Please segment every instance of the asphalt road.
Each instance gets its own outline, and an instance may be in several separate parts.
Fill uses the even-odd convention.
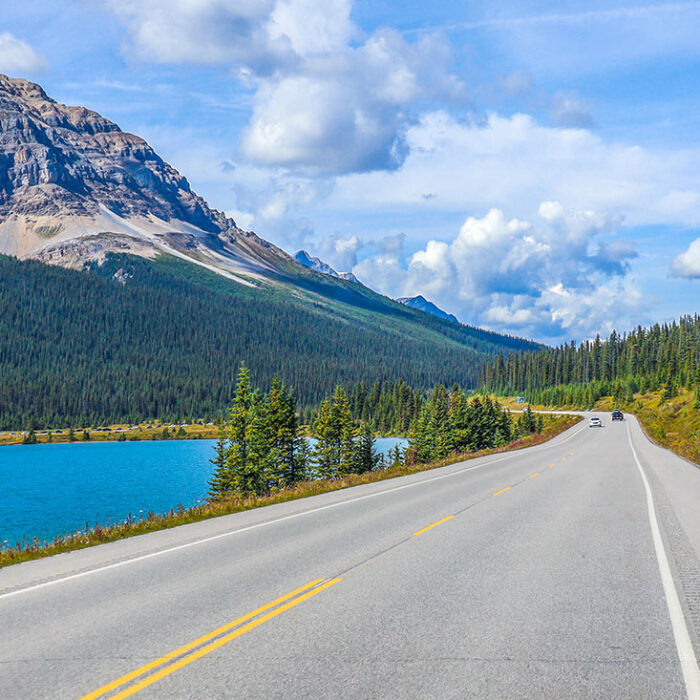
[[[606,413],[600,430],[581,424],[542,446],[186,526],[0,570],[0,698],[106,697],[185,698],[699,698],[700,684],[696,658],[700,625],[700,469],[648,443],[634,419],[613,423]]]

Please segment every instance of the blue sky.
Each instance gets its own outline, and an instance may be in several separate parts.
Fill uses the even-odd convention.
[[[146,139],[214,206],[292,253],[303,247],[389,296],[424,295],[465,322],[549,342],[585,338],[700,311],[700,2],[425,2],[377,0],[70,0],[0,2],[0,72],[36,80],[59,102],[89,106]]]

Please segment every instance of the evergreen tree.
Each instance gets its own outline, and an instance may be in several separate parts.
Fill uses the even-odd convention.
[[[215,448],[215,457],[209,461],[214,465],[215,469],[213,474],[209,481],[209,495],[212,497],[217,497],[232,490],[232,483],[231,476],[226,464],[228,447],[227,441],[221,429]]]
[[[227,424],[228,438],[228,447],[226,461],[226,468],[228,472],[232,489],[236,495],[247,495],[253,492],[250,488],[251,484],[248,472],[248,432],[249,413],[251,406],[251,388],[249,371],[243,362],[240,367],[236,385],[236,391],[233,403],[229,411]]]
[[[268,404],[259,391],[254,391],[251,396],[250,406],[247,418],[245,437],[247,451],[245,462],[237,472],[238,490],[241,495],[263,495],[267,493],[270,487],[279,485],[279,477],[275,474],[273,464],[273,451],[274,437],[269,415]]]
[[[322,478],[333,478],[347,474],[352,473],[354,466],[354,456],[355,450],[353,438],[353,425],[347,393],[342,387],[337,386],[331,400],[324,400],[321,405],[314,426],[314,436],[317,440],[313,458],[317,475]]]
[[[360,427],[359,436],[355,444],[354,465],[354,472],[360,474],[366,472],[372,471],[376,468],[378,461],[378,455],[376,454],[374,446],[375,442],[369,423],[363,421]]]

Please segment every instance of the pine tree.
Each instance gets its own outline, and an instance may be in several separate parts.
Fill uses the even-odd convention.
[[[248,414],[245,435],[247,451],[245,463],[238,471],[239,490],[242,495],[252,494],[257,495],[265,495],[271,486],[278,487],[279,479],[273,469],[273,446],[274,438],[269,417],[268,404],[258,390],[251,394],[250,408]]]
[[[409,448],[411,457],[417,464],[424,464],[429,462],[433,458],[434,452],[434,442],[431,430],[431,405],[427,403],[422,407],[414,428],[409,438]]]
[[[230,476],[232,490],[237,495],[246,495],[250,493],[247,475],[248,445],[248,425],[251,402],[251,389],[249,372],[246,366],[242,362],[237,379],[234,401],[229,411],[227,426],[229,444],[226,459],[226,468]]]
[[[314,468],[314,477],[319,478],[332,478],[337,476],[335,453],[336,432],[333,425],[331,401],[324,399],[320,404],[313,427],[313,431],[316,442],[312,452],[312,457]]]
[[[374,447],[375,441],[369,423],[363,421],[360,427],[359,437],[355,444],[354,465],[354,472],[360,474],[366,472],[372,471],[376,468],[378,461],[378,456],[375,451]]]
[[[440,459],[448,455],[452,448],[451,433],[449,421],[449,396],[446,389],[443,385],[439,385],[434,388],[430,401],[431,411],[429,429],[434,446],[433,454],[433,458]]]
[[[354,466],[354,436],[353,424],[347,394],[342,387],[338,385],[331,400],[325,400],[321,403],[314,426],[314,435],[317,441],[313,454],[316,474],[321,478],[333,478],[347,474],[352,473]]]
[[[215,469],[213,474],[209,481],[209,495],[212,497],[217,497],[232,490],[233,486],[231,476],[227,466],[227,457],[228,445],[222,428],[220,432],[215,448],[215,457],[209,461],[214,465]]]

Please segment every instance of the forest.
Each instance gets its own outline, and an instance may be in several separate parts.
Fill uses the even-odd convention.
[[[187,262],[164,256],[152,261],[125,255],[109,255],[104,263],[83,272],[0,256],[0,429],[83,427],[123,422],[215,420],[222,415],[234,396],[236,371],[241,361],[247,362],[253,382],[268,385],[276,373],[284,377],[294,392],[304,421],[337,384],[349,387],[363,380],[369,388],[371,405],[375,385],[402,379],[421,392],[440,382],[475,388],[483,362],[504,349],[508,352],[537,346],[526,341],[444,321],[403,306],[360,286],[311,274],[295,286],[289,281],[259,283],[257,287],[239,284]],[[402,418],[386,415],[382,420],[386,426]]]
[[[300,430],[296,403],[293,392],[275,377],[266,393],[252,386],[249,369],[244,364],[239,371],[234,400],[222,425],[214,459],[215,471],[210,483],[210,495],[214,498],[231,495],[236,497],[263,496],[308,480],[339,478],[394,466],[425,464],[448,457],[507,445],[516,438],[543,431],[544,418],[526,409],[516,420],[487,395],[470,397],[455,385],[449,392],[443,384],[436,385],[428,397],[422,397],[400,381],[385,388],[373,387],[377,399],[360,401],[364,388],[360,383],[350,394],[341,386],[337,386],[332,395],[322,400],[312,422],[313,443],[309,444]],[[395,448],[387,459],[374,451],[374,417],[371,406],[384,406],[376,416],[381,419],[389,413],[404,418],[409,395],[412,408],[405,434],[411,436],[406,450]]]
[[[632,332],[621,335],[614,330],[605,341],[599,337],[579,344],[572,343],[540,351],[502,354],[484,366],[482,384],[488,390],[502,395],[523,394],[530,402],[552,406],[570,406],[589,408],[602,396],[612,396],[617,403],[629,402],[636,392],[662,391],[662,398],[669,399],[675,396],[681,388],[695,392],[695,406],[700,409],[700,315],[682,316],[678,321],[666,324],[656,324],[648,328],[638,327]]]

